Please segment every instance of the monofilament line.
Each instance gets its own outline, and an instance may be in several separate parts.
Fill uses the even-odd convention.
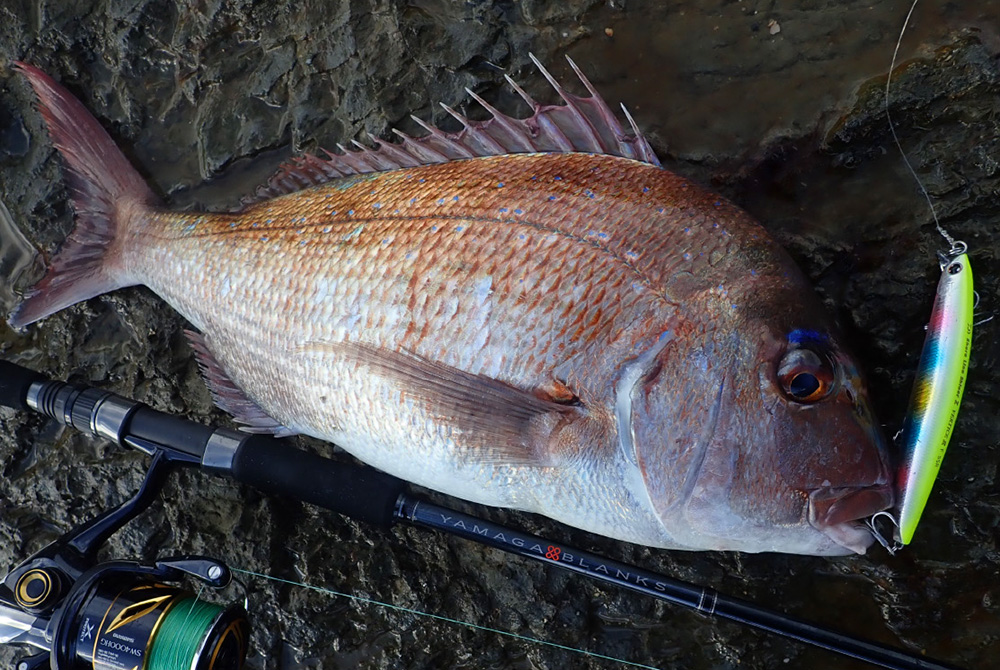
[[[230,568],[234,572],[239,573],[289,585],[298,586],[328,595],[347,598],[362,603],[379,606],[406,613],[463,626],[512,638],[529,643],[547,646],[595,658],[646,670],[660,670],[654,666],[650,666],[549,641],[489,627],[465,621],[402,606],[302,583],[248,570],[236,568]]]
[[[905,31],[912,15],[919,0],[913,0],[902,27],[893,53],[887,78],[885,92],[885,113],[892,136],[897,147],[907,168],[919,187],[926,200],[937,230],[948,243],[951,250],[959,249],[958,243],[941,225],[928,192],[924,186],[904,151],[891,118],[889,102],[891,78]]]

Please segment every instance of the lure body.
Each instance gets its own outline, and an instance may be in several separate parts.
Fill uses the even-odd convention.
[[[956,420],[965,384],[970,354],[973,320],[973,278],[967,255],[961,252],[942,263],[942,272],[903,430],[903,456],[896,487],[899,492],[897,539],[904,545],[910,543],[942,463]]]

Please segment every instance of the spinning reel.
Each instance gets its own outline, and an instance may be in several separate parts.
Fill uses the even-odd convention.
[[[233,579],[228,566],[214,559],[198,556],[173,557],[148,564],[131,561],[97,562],[97,552],[107,539],[148,507],[159,493],[170,467],[180,459],[165,450],[156,452],[143,483],[133,497],[57,539],[8,573],[0,585],[0,644],[22,644],[42,651],[18,660],[16,670],[34,670],[46,667],[56,670],[241,670],[247,653],[250,629],[245,606],[236,603],[225,606],[208,603],[176,583],[189,576],[214,589],[226,587]],[[80,400],[78,390],[61,384],[63,400]]]

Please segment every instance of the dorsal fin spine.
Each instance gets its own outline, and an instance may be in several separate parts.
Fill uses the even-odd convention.
[[[244,204],[288,193],[350,175],[405,168],[470,158],[527,152],[582,152],[608,154],[639,160],[659,166],[659,161],[631,116],[625,111],[632,134],[627,133],[617,118],[576,64],[567,57],[570,66],[590,95],[584,98],[568,93],[532,54],[528,54],[531,60],[562,100],[562,104],[540,105],[510,77],[504,78],[531,109],[531,115],[523,119],[513,118],[500,112],[471,90],[466,89],[471,98],[483,106],[492,117],[484,121],[473,121],[442,102],[442,108],[463,125],[459,132],[446,132],[413,115],[411,119],[428,133],[417,139],[393,128],[401,142],[392,143],[372,137],[374,149],[352,140],[352,148],[337,143],[340,153],[325,152],[325,159],[310,154],[296,158],[281,166],[277,173],[251,197]]]

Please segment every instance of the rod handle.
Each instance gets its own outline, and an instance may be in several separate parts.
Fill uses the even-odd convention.
[[[392,525],[396,503],[405,485],[399,479],[364,466],[334,461],[299,449],[270,437],[254,436],[242,442],[233,457],[231,474],[237,480],[265,492],[288,496],[350,517],[359,521],[386,528]]]
[[[6,360],[0,360],[0,405],[19,410],[26,410],[30,409],[27,403],[27,394],[32,383],[48,381],[48,377],[29,369]]]

